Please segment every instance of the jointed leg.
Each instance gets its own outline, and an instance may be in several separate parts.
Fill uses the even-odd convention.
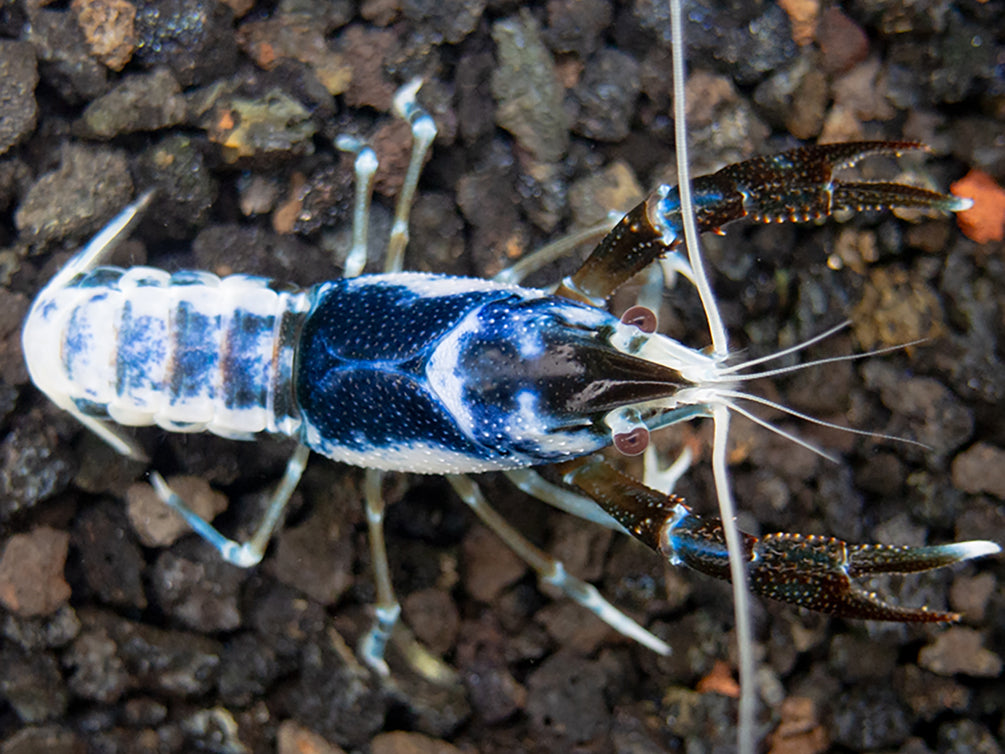
[[[486,502],[479,489],[467,476],[452,475],[447,477],[457,493],[485,524],[537,573],[541,580],[559,588],[569,597],[621,633],[660,654],[667,655],[671,652],[669,645],[642,627],[602,597],[595,587],[568,574],[562,564],[532,544],[507,522]]]
[[[181,515],[193,530],[217,550],[226,561],[241,567],[250,567],[260,562],[285,508],[303,473],[310,451],[306,446],[299,445],[288,461],[284,475],[271,496],[264,515],[252,536],[246,543],[240,543],[225,536],[191,509],[167,484],[161,475],[155,471],[150,474],[151,483],[161,500]]]

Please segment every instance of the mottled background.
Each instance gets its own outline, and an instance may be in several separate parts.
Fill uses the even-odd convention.
[[[493,475],[480,479],[489,498],[525,532],[674,646],[666,660],[619,637],[567,600],[537,586],[534,576],[479,525],[441,479],[394,476],[387,483],[390,560],[408,624],[459,671],[459,684],[440,690],[418,682],[393,653],[394,683],[382,683],[356,667],[349,649],[368,625],[373,594],[360,501],[361,471],[314,458],[283,530],[260,567],[245,572],[223,564],[204,544],[151,522],[144,466],[118,458],[30,387],[20,354],[20,325],[33,294],[79,245],[141,189],[157,187],[156,204],[114,262],[270,275],[305,285],[337,275],[345,251],[350,172],[330,140],[343,131],[370,137],[385,163],[378,191],[394,195],[409,146],[407,130],[388,115],[391,93],[415,75],[441,131],[419,188],[409,268],[482,275],[616,206],[627,208],[660,179],[673,179],[668,13],[661,1],[558,0],[533,6],[477,0],[230,2],[93,0],[7,0],[0,11],[0,752],[290,752],[729,751],[734,743],[732,612],[727,585],[671,569],[633,542],[547,509]],[[742,526],[749,531],[788,530],[907,544],[1005,536],[1005,371],[1001,362],[1005,271],[1002,241],[970,241],[949,217],[899,219],[887,214],[809,227],[739,227],[704,244],[734,346],[754,357],[797,342],[849,317],[853,326],[812,351],[815,358],[925,339],[927,343],[877,358],[813,369],[753,389],[816,416],[921,441],[928,449],[781,422],[842,456],[831,464],[741,420],[735,423],[731,457]],[[1001,1],[864,0],[839,6],[792,0],[785,7],[765,2],[688,3],[691,146],[697,171],[815,139],[911,138],[932,144],[934,155],[868,162],[865,177],[915,178],[943,190],[974,168],[1005,180],[1005,12]],[[898,601],[963,611],[963,625],[948,629],[855,624],[755,602],[765,748],[772,751],[1002,752],[1005,609],[999,560],[879,585]],[[291,447],[281,441],[240,443],[147,430],[137,434],[162,473],[195,477],[176,484],[216,511],[225,532],[248,532]],[[708,339],[694,294],[682,287],[667,293],[662,329],[700,348]],[[702,511],[715,505],[705,457],[678,490]],[[691,440],[707,448],[709,427],[693,425],[658,439],[668,456]],[[386,238],[389,201],[375,206],[374,238]],[[536,277],[542,285],[575,266],[573,259]]]

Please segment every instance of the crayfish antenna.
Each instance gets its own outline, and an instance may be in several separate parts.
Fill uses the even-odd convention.
[[[735,523],[735,509],[728,472],[727,445],[730,418],[728,407],[720,404],[711,408],[714,425],[712,464],[720,514],[725,522],[725,537],[730,557],[738,652],[738,665],[740,689],[737,735],[738,754],[754,754],[756,746],[755,717],[757,698],[753,634],[749,594],[740,533]],[[684,51],[682,7],[680,0],[670,0],[675,138],[681,210],[685,240],[692,281],[699,294],[709,327],[714,354],[724,360],[729,353],[727,335],[717,303],[706,274],[700,249],[693,201],[687,143]]]

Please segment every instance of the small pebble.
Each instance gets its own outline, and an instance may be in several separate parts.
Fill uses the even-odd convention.
[[[42,526],[29,533],[14,535],[6,541],[0,561],[0,600],[7,609],[22,617],[32,617],[52,614],[69,600],[71,590],[63,575],[69,544],[69,534]]]
[[[131,485],[126,492],[128,518],[137,536],[144,545],[150,547],[168,547],[184,535],[191,533],[191,528],[179,514],[163,502],[149,483],[142,482]],[[188,476],[172,476],[165,481],[185,502],[193,511],[205,520],[211,522],[228,507],[228,499],[223,493],[213,490],[207,482],[200,477]]]
[[[991,678],[998,677],[1002,671],[1002,659],[998,654],[984,647],[985,639],[981,632],[964,626],[953,626],[938,634],[934,641],[921,650],[918,663],[921,667],[939,675],[949,676],[957,674]]]

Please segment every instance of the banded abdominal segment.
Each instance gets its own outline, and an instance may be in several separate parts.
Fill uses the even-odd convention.
[[[171,431],[208,431],[231,439],[247,439],[261,431],[294,433],[300,424],[292,396],[293,340],[307,305],[307,294],[273,291],[268,279],[238,275],[221,279],[209,273],[184,271],[171,274],[159,269],[99,267],[64,286],[45,290],[34,303],[24,328],[25,356],[33,380],[63,408],[84,416],[112,420],[126,426],[156,425]]]

